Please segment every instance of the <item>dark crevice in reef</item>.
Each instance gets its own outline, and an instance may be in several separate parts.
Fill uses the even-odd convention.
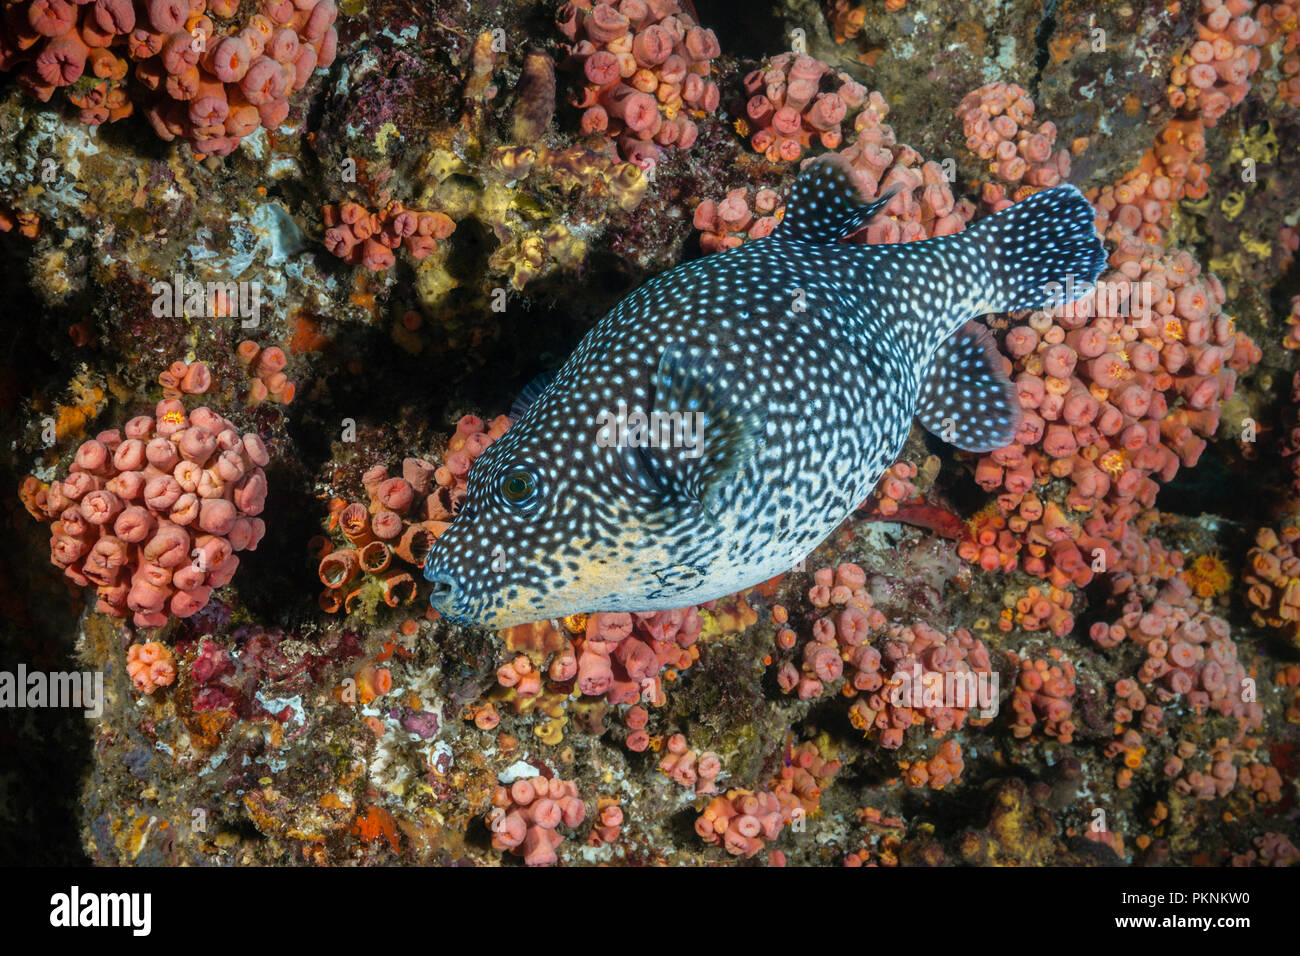
[[[1226,520],[1250,523],[1258,520],[1260,498],[1268,493],[1253,473],[1262,469],[1261,463],[1226,459],[1211,446],[1202,455],[1195,468],[1181,468],[1173,480],[1161,488],[1158,501],[1161,512],[1190,516],[1212,514]]]
[[[1039,94],[1039,88],[1043,72],[1050,60],[1050,48],[1049,43],[1057,25],[1055,14],[1060,0],[1046,0],[1040,20],[1034,34],[1036,49],[1034,72],[1030,87],[1031,97],[1036,99]]]
[[[0,292],[11,319],[3,322],[0,345],[9,359],[0,373],[0,485],[7,499],[0,517],[0,531],[7,545],[0,559],[0,669],[14,674],[19,664],[45,671],[83,671],[88,668],[75,656],[76,612],[59,573],[48,562],[48,531],[34,523],[16,501],[16,490],[29,469],[28,453],[37,437],[23,426],[30,421],[22,396],[55,397],[64,387],[55,357],[60,337],[66,337],[67,313],[50,313],[32,292],[29,267],[22,264],[26,251],[17,240],[0,238]],[[78,830],[80,783],[92,767],[91,722],[76,708],[7,708],[0,709],[0,865],[87,865]]]
[[[0,719],[0,737],[19,742],[2,750],[6,773],[14,776],[7,784],[7,798],[15,812],[13,817],[0,823],[0,866],[80,866],[90,862],[82,847],[78,830],[80,807],[78,796],[83,778],[91,769],[90,721],[78,710],[67,707],[12,712],[16,716]],[[58,665],[61,670],[85,669],[71,662]]]
[[[745,9],[743,16],[737,14],[734,4],[721,0],[695,0],[694,6],[699,16],[699,21],[714,31],[723,50],[736,59],[760,61],[783,49],[788,49],[789,43],[783,18],[778,17],[776,6],[756,4]],[[780,42],[774,43],[773,37],[781,37]]]

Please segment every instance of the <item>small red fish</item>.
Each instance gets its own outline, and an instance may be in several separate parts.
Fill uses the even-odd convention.
[[[956,540],[961,538],[965,530],[965,522],[957,515],[945,508],[920,502],[905,502],[900,504],[896,512],[888,516],[866,513],[859,510],[854,516],[867,521],[887,521],[907,524],[934,532],[944,537]]]

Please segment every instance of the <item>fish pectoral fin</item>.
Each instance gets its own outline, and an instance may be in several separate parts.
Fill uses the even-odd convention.
[[[966,451],[987,452],[1005,446],[1013,440],[1021,420],[1021,406],[1005,370],[1007,362],[998,351],[992,335],[984,325],[972,320],[941,344],[932,357],[918,398],[916,416],[927,430],[946,442]]]
[[[875,200],[865,198],[854,179],[852,167],[847,160],[836,154],[827,154],[807,164],[796,179],[781,222],[771,234],[771,239],[819,243],[834,243],[864,226],[887,205],[897,190],[892,188]]]
[[[720,511],[719,498],[723,489],[763,447],[762,417],[754,402],[743,394],[722,360],[697,346],[671,345],[662,356],[654,383],[654,396],[650,416],[652,440],[643,448],[641,458],[655,485],[666,497],[700,506],[706,518],[716,520]]]

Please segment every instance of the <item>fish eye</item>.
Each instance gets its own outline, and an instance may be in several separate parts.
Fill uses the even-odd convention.
[[[504,474],[500,486],[502,494],[507,502],[516,505],[527,504],[534,496],[537,489],[537,481],[534,475],[526,469],[518,468]]]

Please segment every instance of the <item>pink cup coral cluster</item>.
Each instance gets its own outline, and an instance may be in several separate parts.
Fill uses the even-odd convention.
[[[885,620],[866,588],[866,574],[857,564],[843,563],[834,568],[824,567],[814,572],[814,584],[808,593],[809,603],[823,615],[816,618],[812,627],[812,639],[805,642],[799,655],[800,667],[788,659],[777,669],[777,682],[783,693],[795,693],[801,700],[816,699],[826,691],[826,685],[839,681],[848,665],[850,685],[857,690],[867,690],[867,686],[858,687],[860,674],[875,673],[880,655],[867,643],[870,636],[884,626]],[[797,633],[788,626],[777,630],[776,640],[779,650],[794,650],[798,641]],[[874,679],[864,678],[866,684],[874,684]]]
[[[1283,795],[1283,782],[1278,768],[1257,761],[1246,764],[1239,769],[1238,779],[1242,786],[1252,794],[1257,804],[1275,804],[1281,802]]]
[[[1185,53],[1176,58],[1170,77],[1168,96],[1170,105],[1187,113],[1195,113],[1209,126],[1214,126],[1227,111],[1241,102],[1251,88],[1250,78],[1261,64],[1260,47],[1269,41],[1268,31],[1260,21],[1250,15],[1255,5],[1253,0],[1201,0],[1196,26],[1197,38]]]
[[[1252,609],[1252,617],[1256,624],[1276,629],[1294,643],[1300,644],[1300,529],[1295,522],[1289,522],[1279,529],[1261,528],[1256,533],[1255,546],[1250,549],[1243,579],[1247,586],[1247,600]]]
[[[1002,496],[969,522],[969,536],[960,542],[957,554],[988,571],[1012,571],[1023,563],[1025,570],[1048,579],[1051,588],[1063,592],[1071,585],[1084,586],[1094,578],[1094,568],[1105,567],[1111,575],[1113,593],[1125,592],[1133,580],[1153,575],[1165,579],[1183,567],[1182,554],[1165,550],[1158,540],[1144,537],[1137,524],[1157,512],[1143,511],[1135,501],[1117,505],[1102,501],[1088,517],[1074,521],[1063,507],[1050,499],[1046,503],[1035,493],[1018,498]],[[997,510],[1005,506],[1011,509],[1006,517]],[[1019,608],[1012,615],[1013,624],[1021,615]],[[1057,626],[1063,626],[1064,619],[1057,617]]]
[[[916,149],[898,142],[891,126],[884,122],[890,108],[878,92],[872,91],[854,120],[855,138],[838,152],[849,164],[852,177],[865,198],[875,198],[896,187],[898,191],[884,211],[853,237],[854,241],[870,243],[895,243],[953,234],[962,230],[974,214],[975,207],[969,200],[956,198],[942,166],[934,161],[923,161]]]
[[[35,496],[34,506],[52,524],[51,561],[79,586],[95,585],[98,595],[97,611],[119,617],[132,613],[137,627],[160,627],[171,617],[190,617],[206,605],[213,590],[230,582],[238,566],[237,551],[255,549],[266,529],[260,516],[265,504],[267,485],[263,468],[269,461],[267,450],[257,434],[240,434],[232,423],[203,405],[187,413],[179,399],[159,401],[154,414],[134,417],[121,429],[102,432],[79,447],[68,475]]]
[[[1073,709],[1071,700],[1076,691],[1074,665],[1067,660],[1061,660],[1058,650],[1052,660],[1027,658],[1020,661],[1020,671],[1010,702],[1013,715],[1012,731],[1015,738],[1027,738],[1041,724],[1042,733],[1063,743],[1071,743],[1076,726],[1071,719]]]
[[[752,148],[772,162],[797,160],[816,142],[829,150],[839,147],[843,138],[842,124],[867,100],[868,90],[845,73],[832,71],[828,65],[808,55],[789,52],[774,57],[764,69],[754,70],[744,78],[744,92],[747,98],[745,113]]]
[[[1035,312],[1005,333],[1001,349],[1012,358],[1012,377],[1024,415],[1013,443],[979,458],[974,480],[986,490],[1000,492],[995,504],[1015,541],[981,540],[964,545],[962,555],[985,566],[1021,567],[1059,587],[1087,584],[1096,569],[1115,570],[1121,558],[1114,545],[1119,529],[1136,511],[1125,506],[1135,503],[1151,508],[1160,483],[1170,481],[1182,466],[1193,466],[1219,426],[1221,404],[1234,393],[1237,375],[1259,360],[1259,350],[1221,310],[1226,295],[1217,277],[1201,274],[1199,265],[1187,252],[1167,252],[1118,227],[1110,271],[1102,276],[1097,295],[1049,312]],[[1063,507],[1052,502],[1044,491],[1055,480],[1067,481]],[[1021,540],[1030,554],[1016,557]]]
[[[1071,610],[1074,604],[1074,593],[1069,590],[1050,585],[1045,588],[1030,586],[1023,596],[1017,599],[1013,607],[1005,608],[999,620],[999,629],[1009,632],[1015,625],[1029,632],[1047,631],[1058,637],[1064,637],[1073,631],[1075,620]],[[958,549],[966,546],[969,542],[962,542]]]
[[[1040,189],[1054,187],[1067,179],[1071,168],[1069,152],[1054,149],[1057,132],[1054,124],[1046,120],[1035,129],[1032,124],[1035,107],[1027,92],[1017,85],[994,81],[967,94],[957,109],[958,118],[962,120],[967,147],[982,159],[989,161],[989,172],[998,182],[986,183],[982,193],[984,201],[990,212],[997,212]]]
[[[1287,336],[1283,342],[1284,347],[1291,350],[1300,349],[1300,294],[1292,297],[1290,304],[1290,310],[1285,321],[1288,327]]]
[[[444,531],[466,494],[466,481],[472,461],[510,426],[509,420],[502,415],[489,426],[475,416],[463,416],[449,445],[445,463],[440,466],[421,458],[404,459],[400,476],[391,476],[384,465],[375,465],[361,477],[369,502],[334,502],[329,529],[340,533],[346,542],[341,548],[322,536],[314,542],[320,557],[318,575],[325,588],[318,599],[321,608],[332,614],[340,610],[350,613],[362,596],[366,580],[377,580],[384,603],[394,607],[413,601],[417,585],[411,571],[393,565],[396,559],[413,568],[421,568],[437,536]]]
[[[602,134],[614,140],[623,159],[646,169],[658,163],[664,147],[689,148],[698,136],[698,128],[687,112],[700,116],[713,113],[719,104],[719,90],[710,77],[712,59],[721,53],[714,31],[699,26],[677,0],[621,0],[618,4],[572,0],[561,7],[556,17],[559,28],[570,43],[569,65],[582,72],[582,84],[572,100],[582,111],[581,128],[583,135]]]
[[[617,799],[611,798],[599,798],[597,805],[597,821],[593,826],[589,839],[589,845],[596,846],[616,842],[620,837],[625,815]]]
[[[1109,536],[1119,557],[1119,565],[1108,565],[1109,589],[1112,595],[1124,595],[1135,589],[1149,586],[1178,577],[1186,577],[1184,555],[1179,551],[1167,547],[1152,533],[1155,527],[1163,518],[1157,509],[1139,509],[1135,504],[1112,508],[1104,507],[1097,509],[1108,514],[1107,519],[1088,526]]]
[[[1028,526],[1028,522],[1042,516],[1040,501],[1028,508],[1022,504],[1019,509],[1026,514],[1013,514],[1011,523],[992,506],[980,511],[967,522],[966,534],[958,544],[958,555],[968,562],[979,565],[983,570],[991,572],[996,570],[1013,571],[1018,567],[1019,555],[1023,545],[1020,535]],[[1017,533],[1010,530],[1013,526],[1017,528]]]
[[[1226,796],[1234,790],[1238,780],[1239,772],[1233,761],[1233,751],[1225,739],[1219,739],[1209,756],[1208,772],[1196,769],[1189,770],[1175,781],[1175,791],[1202,800],[1211,800]]]
[[[1116,241],[1131,236],[1151,246],[1164,243],[1174,205],[1183,198],[1198,198],[1206,194],[1208,167],[1203,161],[1206,149],[1204,133],[1200,121],[1186,122],[1173,121],[1164,129],[1153,149],[1145,154],[1137,169],[1127,174],[1116,184],[1107,186],[1091,197],[1098,212],[1098,229],[1109,239]]]
[[[961,745],[955,738],[949,738],[940,745],[937,753],[928,758],[899,762],[900,769],[903,773],[903,780],[906,785],[915,789],[925,788],[941,790],[949,784],[959,780],[964,768],[964,762]]]
[[[497,670],[497,681],[500,686],[512,689],[514,693],[514,701],[517,708],[521,709],[526,702],[539,696],[542,691],[542,673],[537,670],[528,656],[521,654]]]
[[[672,734],[666,742],[667,753],[659,764],[659,769],[681,786],[693,788],[695,793],[708,795],[717,794],[716,780],[721,772],[721,762],[717,754],[710,751],[699,753],[689,747],[684,736],[680,734]]]
[[[917,477],[918,469],[914,463],[907,461],[899,461],[889,467],[882,476],[873,493],[875,512],[884,517],[888,517],[897,514],[901,505],[918,497],[920,493],[913,480]]]
[[[1190,254],[1164,246],[1173,206],[1178,200],[1206,195],[1205,137],[1200,119],[1170,121],[1134,171],[1096,195],[1099,228],[1116,248],[1093,296],[1048,312],[1036,312],[1007,331],[1002,343],[1025,415],[1015,442],[982,457],[976,465],[976,483],[998,495],[992,512],[978,515],[959,553],[988,570],[1022,568],[1060,588],[1086,585],[1097,571],[1112,573],[1116,591],[1122,591],[1156,564],[1181,562],[1180,554],[1167,556],[1128,525],[1153,504],[1159,485],[1196,460],[1218,428],[1222,402],[1232,397],[1237,376],[1260,360],[1260,349],[1223,313],[1224,289],[1215,276],[1203,275]]]
[[[35,239],[40,233],[40,218],[37,213],[13,208],[0,204],[0,234],[16,231],[20,235],[30,239]]]
[[[824,758],[816,744],[808,742],[799,745],[791,754],[789,766],[784,766],[767,788],[759,791],[735,789],[713,799],[697,819],[695,825],[696,832],[707,844],[722,846],[730,855],[751,858],[762,850],[766,843],[776,839],[787,825],[819,810],[822,789],[840,768],[839,761]]]
[[[1278,80],[1278,97],[1289,106],[1300,108],[1300,3],[1295,0],[1285,0],[1285,2],[1269,4],[1260,4],[1256,12],[1257,19],[1267,32],[1270,42],[1276,42],[1280,48],[1280,61],[1277,65],[1280,76]]]
[[[493,807],[487,817],[494,849],[507,850],[523,858],[528,866],[548,866],[557,862],[556,850],[563,841],[559,826],[574,828],[581,824],[586,815],[586,804],[578,797],[576,783],[553,778],[538,777],[517,780],[508,787],[497,787],[492,799]]]
[[[1287,702],[1285,717],[1289,723],[1300,723],[1300,664],[1288,664],[1279,668],[1274,677],[1274,683]]]
[[[699,656],[695,644],[702,626],[696,608],[636,614],[620,613],[598,613],[588,617],[585,630],[553,655],[545,674],[554,685],[575,689],[582,695],[604,698],[610,705],[635,704],[640,700],[661,707],[665,701],[662,673],[666,667],[679,671],[690,667]],[[534,698],[542,692],[542,674],[533,670],[531,679],[520,676],[514,664],[498,669],[498,684],[513,688],[519,698]],[[650,744],[644,708],[634,707],[629,710],[627,746],[635,752],[644,751]]]
[[[183,395],[198,395],[205,394],[211,386],[212,379],[210,370],[204,362],[187,363],[178,360],[158,376],[158,382],[163,388],[164,397],[171,399],[179,398]]]
[[[779,223],[784,211],[779,195],[772,189],[759,189],[750,198],[750,191],[746,186],[728,191],[721,201],[706,199],[697,206],[693,215],[693,226],[701,232],[700,243],[704,253],[720,252],[740,245],[747,240],[761,238],[770,234]]]
[[[859,37],[865,24],[866,14],[866,4],[853,0],[831,0],[827,10],[827,18],[832,37],[838,45]]]
[[[1295,260],[1295,253],[1300,250],[1300,230],[1283,224],[1279,229],[1277,235],[1277,244],[1280,252],[1279,265],[1279,270],[1283,272],[1287,271]],[[4,222],[0,221],[0,230]]]
[[[133,644],[128,648],[127,661],[127,672],[135,687],[145,694],[152,694],[158,689],[173,683],[176,675],[175,660],[169,648],[158,642],[148,642],[140,644]]]
[[[989,680],[992,670],[987,648],[967,630],[958,627],[949,637],[922,621],[912,625],[890,624],[878,643],[881,650],[859,656],[850,685],[858,694],[848,713],[852,724],[890,750],[901,746],[908,727],[928,725],[932,736],[938,739],[970,722],[975,723],[988,718],[978,718],[980,682]]]
[[[1272,804],[1280,802],[1283,797],[1281,776],[1278,768],[1249,759],[1249,753],[1257,748],[1259,741],[1255,738],[1245,738],[1242,751],[1235,751],[1226,738],[1219,738],[1215,742],[1202,767],[1186,769],[1174,782],[1174,791],[1199,800],[1211,800],[1224,797],[1240,788],[1249,794],[1256,804]],[[1195,749],[1188,740],[1180,743],[1178,754],[1168,760],[1163,770],[1167,776],[1173,776],[1183,769],[1183,762],[1193,756]],[[1244,760],[1233,760],[1243,753]]]
[[[1285,834],[1275,831],[1270,831],[1254,839],[1255,847],[1243,854],[1235,854],[1232,859],[1232,866],[1250,866],[1254,865],[1286,867],[1300,864],[1300,851]]]
[[[707,844],[720,845],[731,855],[749,858],[761,851],[767,841],[775,840],[793,817],[775,794],[769,791],[731,790],[724,796],[715,797],[696,821],[696,831]]]
[[[1150,245],[1164,244],[1174,205],[1183,199],[1202,199],[1208,191],[1209,166],[1205,161],[1207,148],[1202,120],[1170,121],[1158,136],[1153,148],[1144,154],[1137,167],[1116,183],[1089,195],[1098,211],[1098,229],[1109,239],[1116,242],[1125,232]]]
[[[324,241],[329,253],[354,265],[361,265],[371,271],[385,271],[395,264],[394,250],[403,247],[416,260],[424,259],[434,251],[438,242],[450,236],[456,228],[455,222],[442,212],[407,209],[401,202],[391,202],[382,211],[372,211],[355,202],[344,202],[337,204],[326,204],[321,211],[326,228]]]
[[[854,726],[876,738],[884,748],[900,748],[906,728],[928,722],[936,738],[962,726],[971,710],[978,707],[977,688],[981,673],[986,679],[992,672],[987,649],[964,628],[947,637],[927,624],[887,624],[865,589],[865,571],[851,563],[817,569],[808,597],[811,606],[824,614],[813,621],[812,636],[797,654],[801,667],[788,659],[778,666],[777,681],[781,690],[809,700],[821,696],[829,685],[845,677],[842,694],[855,700],[848,713]],[[800,639],[792,627],[779,627],[775,638],[779,651],[795,650]],[[788,614],[783,607],[776,614],[779,623]]]
[[[456,514],[467,495],[467,477],[473,463],[491,443],[505,433],[512,423],[509,417],[503,415],[486,422],[474,415],[465,415],[458,421],[456,429],[448,443],[443,463],[434,472],[436,502],[430,503],[430,515],[436,520],[448,520]]]
[[[1121,617],[1113,623],[1096,622],[1090,636],[1099,647],[1111,648],[1128,639],[1143,647],[1147,655],[1136,676],[1138,683],[1151,687],[1140,709],[1130,702],[1130,709],[1135,715],[1152,701],[1163,705],[1181,697],[1198,714],[1210,708],[1221,715],[1235,717],[1243,733],[1262,725],[1263,711],[1257,702],[1243,700],[1243,683],[1249,675],[1239,661],[1236,643],[1231,639],[1228,621],[1204,610],[1184,581],[1173,577],[1157,589],[1153,586],[1138,589],[1124,604]]]
[[[437,534],[446,524],[415,520],[413,515],[395,512],[380,499],[373,498],[370,507],[358,502],[348,504],[334,514],[332,524],[346,538],[346,546],[338,547],[326,538],[313,539],[319,557],[318,576],[324,588],[318,598],[319,607],[328,613],[351,613],[362,599],[367,582],[377,582],[382,601],[390,608],[410,604],[416,597],[416,577],[410,569],[421,568]],[[394,565],[395,560],[401,560],[407,567]]]
[[[283,350],[277,346],[261,347],[253,340],[244,340],[237,345],[236,353],[239,363],[247,369],[251,376],[248,404],[255,405],[268,401],[289,405],[296,395],[296,384],[290,381],[284,371],[288,360]]]
[[[63,88],[85,123],[95,125],[129,116],[138,103],[160,139],[187,139],[199,155],[227,155],[260,126],[273,130],[286,119],[291,94],[304,87],[317,67],[328,67],[336,56],[336,7],[333,0],[266,0],[253,4],[222,0],[10,0],[0,25],[0,70],[19,70],[19,83],[44,103]]]

